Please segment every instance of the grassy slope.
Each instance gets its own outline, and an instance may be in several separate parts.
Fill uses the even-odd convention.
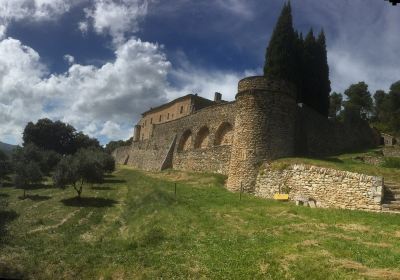
[[[375,166],[355,159],[356,157],[361,156],[377,156],[376,153],[380,150],[371,150],[366,152],[345,154],[337,156],[330,157],[322,159],[308,158],[286,158],[277,160],[272,164],[279,168],[281,164],[283,168],[286,164],[297,163],[301,163],[313,165],[347,171],[354,172],[376,176],[380,176],[385,178],[385,180],[396,182],[400,184],[400,170],[393,168],[387,168],[380,166]]]
[[[245,194],[240,202],[238,194],[228,192],[223,187],[223,177],[217,175],[184,173],[175,171],[148,173],[120,168],[109,181],[95,189],[86,188],[83,196],[96,198],[89,201],[93,207],[66,206],[60,200],[74,196],[73,191],[45,188],[30,191],[31,199],[20,200],[21,190],[10,188],[0,188],[0,199],[9,199],[9,209],[14,210],[19,216],[9,224],[10,237],[7,244],[0,245],[0,275],[23,275],[38,279],[189,279],[362,279],[376,277],[384,279],[400,279],[400,216],[396,215],[341,210],[311,209],[261,199]],[[178,182],[176,202],[173,182]]]

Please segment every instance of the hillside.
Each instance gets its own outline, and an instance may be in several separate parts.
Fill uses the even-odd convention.
[[[44,279],[369,279],[400,279],[400,220],[398,215],[344,210],[300,208],[291,203],[279,203],[245,194],[240,198],[238,193],[231,193],[223,187],[224,177],[220,175],[168,171],[151,173],[132,170],[126,167],[117,171],[101,185],[85,186],[81,203],[72,198],[76,193],[71,189],[64,190],[44,185],[28,192],[28,199],[20,200],[22,190],[10,187],[0,188],[0,200],[9,200],[7,215],[8,238],[0,240],[0,277]]]
[[[8,154],[10,154],[12,151],[14,149],[18,146],[9,144],[1,142],[0,142],[0,150]]]

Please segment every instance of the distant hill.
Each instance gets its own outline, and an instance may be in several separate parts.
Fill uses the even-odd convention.
[[[9,154],[18,146],[9,144],[1,142],[0,143],[0,150],[4,151],[7,154]]]

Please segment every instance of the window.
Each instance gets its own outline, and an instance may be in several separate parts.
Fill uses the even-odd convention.
[[[169,114],[170,116],[169,112],[167,115],[167,119],[169,119]]]
[[[147,124],[147,120],[145,120],[144,126],[148,125]]]
[[[162,115],[160,115],[159,117],[159,121],[160,123],[162,119]]]
[[[180,111],[181,115],[183,112],[183,106],[181,106]]]
[[[150,124],[154,123],[153,122],[153,119],[151,117]]]

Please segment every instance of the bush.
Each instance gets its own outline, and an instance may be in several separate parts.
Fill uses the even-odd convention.
[[[400,158],[388,157],[389,158],[385,158],[384,162],[382,164],[383,167],[390,168],[395,168],[400,169]]]

